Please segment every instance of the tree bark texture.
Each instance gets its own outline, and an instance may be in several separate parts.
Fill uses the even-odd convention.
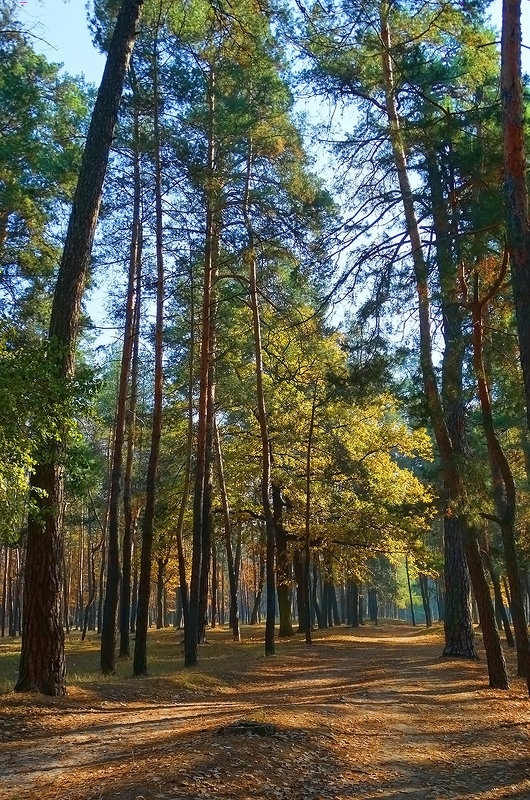
[[[121,98],[125,74],[133,47],[142,0],[123,0],[110,44],[104,72],[89,127],[53,299],[49,333],[49,339],[55,349],[54,359],[58,379],[68,379],[73,375],[80,309],[98,216],[109,153]],[[63,459],[64,441],[55,446],[50,446],[46,459],[36,467],[32,480],[32,489],[39,512],[29,519],[23,609],[23,637],[17,691],[34,690],[55,696],[65,694],[64,638],[60,614],[60,594],[62,587],[62,569]]]

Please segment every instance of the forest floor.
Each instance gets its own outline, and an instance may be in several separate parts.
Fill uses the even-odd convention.
[[[69,688],[66,699],[3,693],[0,716],[0,799],[5,800],[259,800],[350,800],[354,798],[394,800],[501,800],[530,800],[530,705],[522,679],[512,678],[509,692],[488,689],[484,659],[474,662],[441,659],[441,630],[386,624],[353,630],[343,627],[315,633],[313,646],[307,647],[300,637],[277,642],[277,656],[266,658],[262,655],[261,629],[243,628],[243,642],[233,643],[227,630],[214,630],[200,650],[200,667],[189,671],[182,668],[181,633],[169,630],[150,634],[152,676],[145,678],[130,678],[130,663],[120,663],[117,675],[105,679],[97,674],[98,643],[95,637],[83,643],[73,634],[68,642]],[[15,644],[0,643],[0,675],[7,690],[16,669]],[[260,734],[236,731],[229,726],[241,720],[274,725]],[[514,672],[513,653],[508,653],[509,671]]]

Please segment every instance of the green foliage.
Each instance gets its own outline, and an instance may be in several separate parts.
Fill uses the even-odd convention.
[[[12,7],[5,2],[0,5],[0,117],[2,121],[0,150],[0,326],[9,317],[19,327],[40,332],[46,325],[49,301],[47,291],[58,260],[57,226],[62,222],[63,205],[73,195],[82,146],[82,126],[88,112],[88,95],[83,85],[68,77],[59,77],[59,65],[48,63],[44,57],[35,52],[12,16]]]
[[[65,436],[74,453],[80,446],[80,437],[75,420],[87,411],[94,386],[92,371],[85,368],[80,369],[72,381],[66,382],[57,376],[53,348],[50,344],[34,343],[14,349],[0,340],[0,428],[0,538],[18,538],[30,500],[29,491],[31,473],[37,461],[45,463]],[[71,464],[76,463],[76,458],[72,453]]]

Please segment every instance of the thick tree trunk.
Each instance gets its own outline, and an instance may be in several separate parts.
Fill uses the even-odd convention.
[[[55,349],[54,362],[56,379],[63,382],[73,376],[80,309],[99,210],[108,157],[122,93],[123,81],[133,46],[142,0],[123,0],[109,48],[105,69],[90,123],[53,300],[49,334],[50,342]],[[66,692],[63,632],[60,615],[60,594],[62,589],[63,523],[63,442],[50,446],[46,459],[36,467],[31,484],[38,512],[29,519],[24,591],[22,647],[18,681],[14,690],[21,691],[33,690],[56,696]]]
[[[134,675],[147,674],[147,632],[149,624],[149,604],[151,580],[152,549],[153,545],[157,480],[162,424],[163,381],[164,268],[163,255],[162,179],[160,154],[161,148],[159,118],[158,57],[158,47],[155,39],[153,59],[154,127],[155,183],[155,213],[156,217],[155,242],[157,273],[154,388],[150,454],[147,473],[145,506],[142,529],[142,540],[138,589],[138,601],[133,668]]]

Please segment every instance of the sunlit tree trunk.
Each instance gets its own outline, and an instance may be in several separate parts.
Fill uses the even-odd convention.
[[[142,528],[141,550],[135,644],[133,662],[134,675],[147,674],[147,633],[149,622],[149,605],[151,578],[152,550],[153,546],[157,480],[162,427],[163,373],[164,275],[163,242],[162,185],[162,175],[160,155],[161,147],[159,116],[160,112],[158,48],[158,43],[155,37],[153,60],[153,89],[154,99],[153,120],[155,171],[155,241],[157,276],[155,338],[155,356],[154,385],[151,442],[146,482],[146,497]]]

